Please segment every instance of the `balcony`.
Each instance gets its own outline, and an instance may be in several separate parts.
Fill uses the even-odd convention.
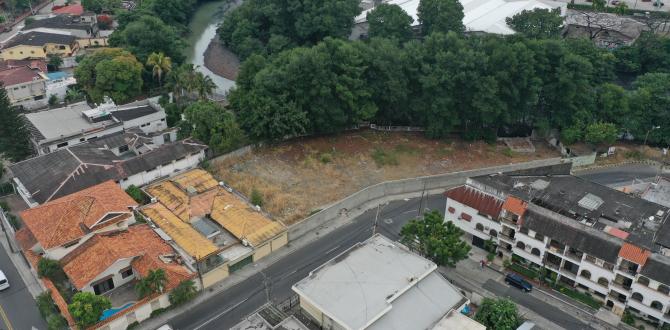
[[[502,231],[498,237],[498,238],[513,245],[515,243],[516,239],[514,238],[512,234],[507,234],[503,232]]]
[[[621,283],[615,282],[617,281],[613,281],[609,284],[614,288],[616,288],[620,290],[620,291],[629,292],[631,291],[631,286],[628,286]]]
[[[510,225],[516,228],[518,219],[517,219],[516,215],[507,214],[505,215],[500,217],[500,221],[505,224]]]
[[[560,272],[560,264],[556,264],[545,260],[545,264],[544,262],[545,267],[555,270]]]
[[[634,279],[637,273],[637,271],[638,270],[629,268],[628,266],[620,265],[621,266],[617,266],[616,269],[617,273],[620,273]]]

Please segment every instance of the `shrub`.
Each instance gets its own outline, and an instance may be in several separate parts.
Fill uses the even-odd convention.
[[[130,330],[135,329],[139,327],[139,322],[135,321],[136,322],[131,323],[127,326],[126,330]]]
[[[492,253],[487,254],[487,260],[489,261],[493,261],[495,258],[495,253],[491,252]]]
[[[57,312],[55,304],[49,292],[44,292],[37,296],[36,301],[37,306],[40,313],[45,320],[49,315]]]
[[[324,153],[320,155],[320,160],[323,164],[327,164],[332,162],[332,155],[329,153]]]
[[[197,290],[195,284],[192,280],[187,280],[180,282],[178,286],[170,293],[169,298],[171,305],[179,305],[189,301],[193,299],[197,294]]]
[[[107,297],[98,295],[88,292],[79,292],[74,295],[72,304],[68,305],[68,309],[77,324],[82,328],[86,328],[98,322],[104,310],[111,308],[111,303]]]
[[[167,281],[166,275],[164,269],[151,269],[148,274],[137,283],[135,287],[140,297],[145,297],[155,293],[163,292]]]
[[[131,185],[125,190],[127,194],[137,202],[137,203],[142,204],[146,204],[148,200],[147,196],[141,189],[134,185]]]
[[[512,157],[514,156],[514,153],[511,148],[507,147],[509,148],[505,148],[502,152],[503,154],[504,155],[511,158]]]
[[[63,316],[57,313],[53,313],[55,314],[51,314],[46,318],[48,329],[49,330],[65,330],[69,329],[67,322]]]
[[[250,200],[252,204],[260,207],[263,206],[264,202],[263,198],[260,192],[255,188],[253,188],[251,193]]]
[[[65,280],[66,276],[59,262],[58,261],[46,258],[41,258],[38,262],[38,275],[41,277],[47,278],[54,282],[61,282]]]
[[[630,159],[640,160],[643,159],[643,155],[641,151],[637,150],[629,150],[624,153],[624,157]]]
[[[12,214],[8,213],[6,215],[9,222],[12,227],[16,230],[20,229],[22,227],[22,223],[19,219],[19,218]]]
[[[4,183],[0,183],[0,195],[5,195],[14,193],[14,189],[12,184],[10,182],[6,182]],[[10,209],[8,208],[4,208],[7,204],[5,202],[3,205],[3,209],[8,210]],[[1,178],[1,174],[0,176]]]
[[[621,319],[621,321],[625,323],[626,324],[633,326],[635,325],[635,319],[633,315],[627,310],[625,310]]]
[[[51,106],[58,104],[59,100],[57,95],[53,94],[51,94],[48,100],[48,104]]]
[[[150,317],[154,317],[159,315],[163,313],[168,310],[165,308],[159,308],[157,309],[152,311],[150,315]]]

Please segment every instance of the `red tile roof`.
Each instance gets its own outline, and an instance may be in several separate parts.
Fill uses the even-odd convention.
[[[134,208],[139,205],[117,185],[112,180],[100,184],[63,197],[37,207],[23,211],[20,215],[27,228],[44,249],[56,247],[80,238],[98,227],[100,220],[105,219],[104,226],[110,225],[125,219],[131,215],[129,208]]]
[[[75,5],[71,5],[65,6],[52,10],[53,13],[58,14],[82,15],[84,11],[83,5],[79,4],[73,4]]]
[[[645,264],[648,258],[651,254],[651,252],[636,246],[629,243],[624,243],[620,250],[618,255],[622,258],[635,263],[641,266]]]
[[[109,233],[97,234],[61,260],[64,270],[76,288],[80,290],[87,285],[99,275],[119,260],[132,258],[131,266],[138,272],[140,277],[147,275],[150,269],[164,269],[168,282],[165,288],[169,290],[178,285],[182,280],[190,278],[194,275],[185,267],[174,262],[170,263],[163,262],[159,256],[176,255],[175,251],[147,225],[136,225],[130,227],[126,230]]]
[[[31,69],[27,66],[22,66],[20,67],[10,68],[0,71],[0,82],[5,86],[9,86],[31,82],[39,79],[43,79],[38,73],[37,71]]]
[[[513,196],[508,196],[503,205],[502,208],[517,215],[521,217],[525,212],[527,208],[527,203],[524,201],[520,199]]]
[[[12,68],[22,67],[27,66],[34,70],[38,70],[42,72],[47,72],[47,65],[45,61],[41,59],[12,60],[0,60],[0,71]]]
[[[461,186],[459,187],[448,190],[445,194],[447,198],[452,199],[475,209],[480,213],[491,216],[492,218],[497,219],[501,210],[503,203],[503,201],[490,195],[482,193],[483,192],[467,186]]]

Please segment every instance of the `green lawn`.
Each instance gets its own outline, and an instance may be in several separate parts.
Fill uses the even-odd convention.
[[[601,302],[588,295],[567,287],[563,286],[557,285],[556,290],[573,299],[583,303],[595,309],[601,308],[602,304]]]

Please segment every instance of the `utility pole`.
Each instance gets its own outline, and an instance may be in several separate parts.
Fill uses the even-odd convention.
[[[424,196],[426,188],[426,181],[424,181],[423,189],[422,192],[418,209],[418,213],[417,217],[419,217],[421,216],[423,201]]]
[[[372,235],[374,236],[376,233],[377,228],[378,224],[378,218],[380,210],[380,208],[381,204],[378,204],[378,205],[374,222],[373,226],[373,230]]]

